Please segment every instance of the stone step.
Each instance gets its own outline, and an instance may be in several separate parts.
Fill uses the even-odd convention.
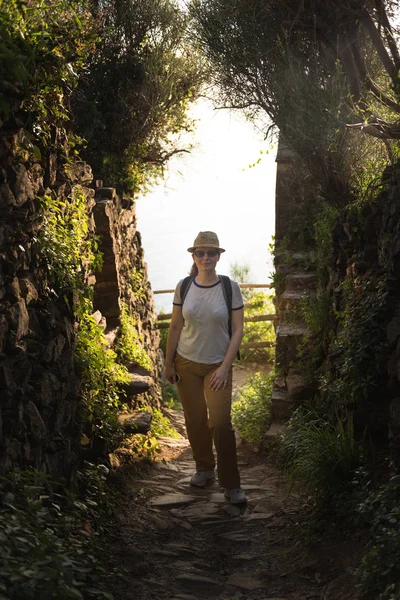
[[[272,422],[268,431],[264,434],[262,445],[266,447],[270,447],[278,443],[281,437],[285,432],[287,428],[286,423]]]
[[[311,268],[314,268],[315,260],[313,254],[309,252],[303,251],[295,251],[291,252],[286,251],[280,253],[279,251],[275,253],[275,257],[274,262],[276,266],[282,265],[286,268],[284,269],[289,271],[296,270],[302,270],[306,271]]]
[[[294,323],[280,322],[276,330],[276,337],[282,338],[302,338],[305,336],[310,335],[310,330],[302,324]]]
[[[317,294],[315,290],[286,290],[284,293],[277,297],[276,304],[276,310],[279,320],[301,321],[301,316],[299,310],[299,306],[301,301],[306,298],[316,298]]]
[[[137,411],[132,412],[128,414],[123,414],[119,415],[119,420],[126,434],[147,434],[150,429],[152,417],[151,413],[144,411]]]
[[[318,281],[317,276],[315,272],[297,272],[288,274],[285,280],[285,291],[302,290],[316,290]]]
[[[314,385],[306,381],[304,377],[301,374],[289,371],[285,379],[286,381],[286,387],[289,397],[295,402],[306,399],[312,397],[316,390]]]
[[[154,382],[152,378],[148,376],[145,376],[133,373],[129,373],[129,380],[123,387],[124,392],[125,392],[128,399],[138,395],[146,392],[150,389]]]
[[[271,401],[271,414],[273,422],[278,421],[283,421],[289,419],[295,407],[295,403],[286,390],[275,388],[273,391]]]
[[[276,333],[276,362],[279,367],[280,374],[285,375],[288,373],[290,365],[295,364],[298,360],[299,345],[303,342],[310,332],[305,326],[299,323],[287,323],[283,322],[278,325]]]

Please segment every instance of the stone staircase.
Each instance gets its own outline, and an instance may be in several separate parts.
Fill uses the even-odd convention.
[[[285,261],[280,264],[277,260],[276,270],[287,271],[283,292],[277,295],[276,304],[277,323],[276,332],[276,369],[277,373],[272,396],[272,422],[266,438],[273,436],[283,430],[294,409],[304,400],[310,397],[313,393],[313,386],[306,382],[298,366],[298,359],[299,347],[304,344],[309,334],[308,330],[302,321],[299,306],[301,301],[305,296],[317,298],[317,278],[309,253],[297,252],[287,256]]]

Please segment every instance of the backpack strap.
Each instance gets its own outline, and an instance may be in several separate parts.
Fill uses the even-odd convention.
[[[189,275],[183,279],[180,290],[181,305],[183,305],[185,299],[190,286],[196,277]]]
[[[218,275],[223,285],[223,292],[225,300],[228,310],[228,327],[229,337],[232,338],[232,285],[229,276],[223,275]],[[237,357],[240,361],[240,353],[238,350]]]

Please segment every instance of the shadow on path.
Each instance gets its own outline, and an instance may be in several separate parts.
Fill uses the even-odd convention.
[[[110,568],[122,569],[123,574],[114,593],[116,600],[235,600],[352,600],[356,597],[350,568],[357,559],[357,545],[352,546],[349,540],[326,544],[321,542],[314,548],[306,547],[299,538],[296,525],[304,509],[300,498],[294,494],[288,495],[288,486],[283,476],[267,457],[261,457],[241,443],[238,449],[243,488],[248,496],[248,506],[240,507],[229,505],[216,481],[202,489],[190,487],[189,482],[194,466],[187,440],[161,438],[162,454],[155,464],[141,468],[139,472],[125,469],[120,479],[121,487],[118,503],[117,524],[109,541]],[[184,426],[182,412],[169,411],[182,431]]]

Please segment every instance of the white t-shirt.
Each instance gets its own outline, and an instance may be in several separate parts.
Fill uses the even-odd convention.
[[[209,364],[219,363],[223,361],[230,341],[228,326],[229,316],[221,280],[210,286],[202,286],[193,281],[190,285],[183,304],[182,311],[184,322],[177,348],[178,355],[198,363]],[[243,299],[239,285],[231,279],[232,289],[232,310],[238,310],[243,308]],[[182,306],[180,291],[183,279],[176,286],[173,304],[177,306]]]

